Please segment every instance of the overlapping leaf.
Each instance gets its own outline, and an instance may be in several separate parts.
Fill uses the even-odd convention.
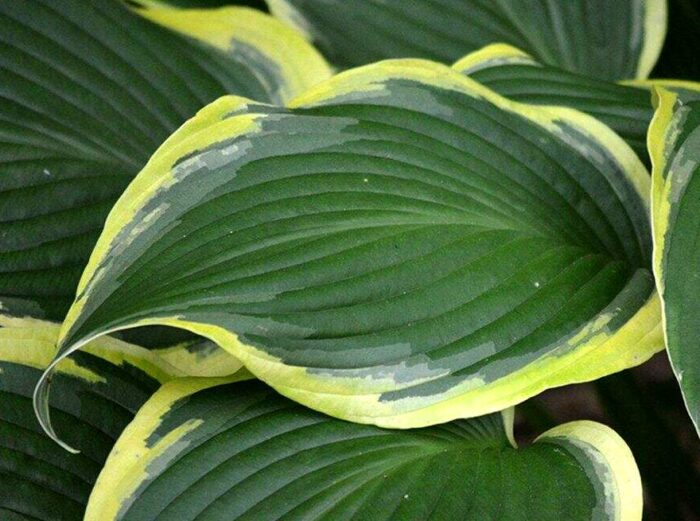
[[[201,107],[225,93],[239,94],[266,101],[281,101],[329,74],[324,61],[301,37],[271,17],[247,8],[188,11],[153,8],[141,12],[146,16],[185,35],[181,36],[145,20],[116,0],[27,0],[0,3],[0,210],[0,298],[2,309],[20,315],[62,319],[75,293],[78,279],[111,206],[161,142]]]
[[[4,521],[27,520],[81,520],[93,485],[115,441],[143,403],[173,374],[173,370],[148,351],[113,339],[103,338],[89,345],[84,352],[58,366],[54,379],[55,392],[52,402],[53,417],[58,432],[69,442],[81,448],[81,454],[72,454],[60,449],[42,431],[32,409],[32,393],[37,380],[54,355],[59,326],[40,322],[2,318],[0,332],[0,517]]]
[[[649,149],[653,164],[653,184],[654,266],[657,283],[663,302],[666,342],[669,355],[692,419],[697,429],[700,422],[700,173],[700,85],[696,85],[694,91],[672,92],[661,87],[657,91],[657,110],[649,132]]]
[[[174,368],[183,376],[206,377],[224,377],[238,372],[242,365],[238,359],[209,340],[199,338],[188,340],[172,346],[155,350],[155,355]],[[134,331],[148,331],[148,328],[141,328]]]
[[[257,376],[301,403],[342,418],[385,426],[419,426],[501,410],[551,386],[592,379],[642,362],[662,347],[658,301],[650,271],[649,176],[631,149],[602,123],[568,109],[545,109],[510,102],[449,68],[425,61],[389,61],[342,74],[297,99],[286,110],[227,97],[207,107],[165,143],[116,204],[81,282],[78,297],[63,327],[61,357],[97,335],[144,324],[177,325],[208,337],[234,354]],[[37,393],[38,401],[46,399],[45,385]]]
[[[454,64],[454,68],[512,100],[539,105],[554,105],[570,107],[584,112],[596,118],[611,128],[631,146],[643,161],[648,162],[646,143],[647,130],[653,114],[650,92],[641,86],[624,85],[594,78],[540,63],[523,51],[504,44],[493,44],[468,55]]]
[[[220,7],[233,5],[242,6],[249,6],[264,11],[268,9],[265,0],[127,0],[128,3],[139,6],[156,7],[162,7],[166,6],[182,8],[203,8]]]
[[[280,396],[259,382],[242,382],[213,386],[211,381],[181,380],[167,384],[147,403],[118,442],[101,475],[87,510],[87,521],[220,520],[301,519],[336,520],[430,519],[579,521],[641,520],[641,482],[632,455],[622,440],[608,428],[592,422],[574,422],[550,430],[529,447],[515,450],[508,438],[512,435],[512,411],[418,430],[400,431],[347,423],[304,408]]]
[[[572,0],[562,1],[540,0],[425,0],[407,3],[403,0],[268,0],[272,13],[305,31],[331,60],[344,67],[356,66],[386,58],[418,57],[434,59],[449,63],[487,44],[503,42],[522,49],[544,63],[603,79],[614,80],[646,77],[654,65],[661,49],[666,31],[666,0]]]

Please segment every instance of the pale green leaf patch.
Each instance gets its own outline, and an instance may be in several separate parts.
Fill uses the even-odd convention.
[[[172,366],[178,369],[183,375],[197,377],[225,377],[238,372],[242,366],[241,362],[235,357],[209,340],[199,338],[182,342],[176,345],[159,349],[155,351],[158,356]]]

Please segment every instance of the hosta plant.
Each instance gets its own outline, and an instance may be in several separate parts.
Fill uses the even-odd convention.
[[[54,520],[408,519],[415,520],[640,520],[644,509],[652,519],[694,518],[700,510],[692,491],[700,485],[695,464],[700,402],[700,176],[700,86],[665,46],[659,67],[679,77],[649,78],[666,40],[668,15],[685,32],[689,7],[679,0],[461,1],[212,0],[23,0],[0,6],[0,520]],[[666,351],[691,419],[669,406],[680,427],[672,426],[627,371]],[[574,414],[561,419],[538,394],[567,385],[555,398]],[[586,389],[605,411],[592,413],[574,399],[578,388]]]

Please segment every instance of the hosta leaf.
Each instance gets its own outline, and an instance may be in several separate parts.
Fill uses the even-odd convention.
[[[74,295],[78,280],[110,207],[160,143],[203,105],[229,92],[267,101],[281,101],[328,75],[328,69],[321,57],[297,34],[269,16],[249,9],[232,7],[213,11],[145,10],[143,14],[190,36],[181,36],[143,19],[116,0],[26,0],[0,3],[0,235],[0,300],[3,309],[18,315],[62,319]],[[206,25],[208,39],[197,41]]]
[[[105,337],[92,343],[76,357],[59,364],[54,379],[55,392],[52,402],[52,411],[56,428],[67,441],[81,448],[81,454],[74,454],[61,450],[42,431],[32,409],[32,393],[37,380],[54,355],[59,326],[43,322],[0,317],[0,393],[0,518],[4,521],[27,520],[44,520],[48,521],[81,520],[93,485],[114,442],[139,408],[174,371],[147,350]]]
[[[653,164],[653,184],[654,266],[657,283],[663,302],[666,343],[670,359],[683,393],[685,401],[694,424],[698,428],[700,421],[700,279],[700,168],[700,85],[696,85],[696,92],[675,93],[660,87],[656,90],[658,107],[649,132],[649,149]]]
[[[493,44],[468,55],[454,64],[454,68],[510,99],[521,102],[542,105],[558,105],[574,108],[595,117],[610,127],[623,138],[646,163],[647,161],[646,134],[653,112],[649,90],[637,86],[623,85],[590,77],[541,63],[519,49],[503,44]]]
[[[148,349],[160,350],[187,343],[187,342],[196,340],[198,337],[184,330],[169,327],[158,326],[139,328],[117,332],[113,336],[128,343],[132,343]]]
[[[189,340],[173,346],[156,350],[155,354],[170,365],[175,368],[183,375],[201,377],[222,377],[237,373],[241,368],[242,364],[238,359],[209,340],[199,338],[197,339]]]
[[[700,83],[686,80],[670,79],[649,79],[645,80],[630,80],[621,83],[648,90],[654,99],[653,91],[657,86],[673,92],[688,100],[698,97],[698,92],[700,92]]]
[[[257,381],[212,386],[210,381],[180,380],[167,384],[144,407],[119,440],[99,479],[86,513],[86,521],[219,520],[299,519],[310,520],[460,519],[465,520],[641,520],[641,483],[634,459],[624,442],[610,428],[591,422],[572,422],[547,431],[533,445],[517,450],[508,439],[512,432],[512,411],[415,430],[389,430],[344,422],[298,406]]]
[[[359,65],[386,58],[415,57],[434,59],[449,63],[487,44],[503,42],[522,49],[544,63],[596,77],[611,80],[647,77],[660,53],[666,31],[666,0],[572,0],[562,1],[540,0],[424,0],[408,4],[403,0],[267,0],[272,13],[305,32],[331,60],[344,67]]]
[[[260,10],[267,11],[267,6],[264,0],[125,0],[133,5],[160,7],[167,7],[165,6],[184,8],[204,8],[219,7],[233,5],[253,7]]]
[[[617,135],[592,118],[568,109],[548,109],[512,103],[447,67],[428,61],[390,61],[344,73],[295,100],[287,110],[226,97],[204,109],[166,142],[116,204],[83,277],[77,299],[63,327],[60,356],[65,356],[96,335],[140,325],[162,324],[183,327],[211,339],[239,358],[254,374],[288,396],[320,411],[359,422],[401,427],[419,426],[501,410],[551,386],[592,379],[640,363],[662,347],[658,300],[650,270],[651,238],[648,220],[649,177],[638,158]],[[47,389],[43,384],[36,397],[45,400]]]

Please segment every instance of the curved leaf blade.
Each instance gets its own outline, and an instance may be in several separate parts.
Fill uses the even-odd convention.
[[[202,377],[225,377],[241,371],[242,363],[232,355],[209,340],[198,338],[200,339],[189,340],[176,345],[155,350],[155,354],[170,365],[177,369],[183,376]]]
[[[591,115],[607,125],[624,139],[645,163],[649,163],[646,145],[647,130],[653,115],[650,92],[642,86],[619,84],[594,78],[541,63],[519,49],[503,44],[493,44],[468,55],[454,64],[453,68],[508,98],[519,102],[540,105],[551,105],[571,107]]]
[[[592,422],[573,422],[548,431],[531,446],[517,450],[511,443],[512,411],[418,430],[392,431],[340,421],[302,407],[281,397],[259,382],[232,383],[213,386],[211,381],[184,379],[167,384],[142,409],[117,444],[98,481],[85,520],[150,521],[157,518],[186,520],[303,519],[455,519],[626,520],[641,519],[641,481],[632,455],[622,440],[608,428]]]
[[[357,66],[383,59],[413,57],[433,59],[448,63],[453,62],[465,54],[489,44],[502,42],[521,48],[544,63],[598,78],[612,80],[647,77],[660,53],[666,32],[666,0],[569,0],[564,2],[505,0],[426,0],[412,3],[409,9],[402,0],[352,0],[268,0],[271,12],[307,34],[331,60],[343,67]]]
[[[673,92],[660,87],[656,88],[657,109],[649,131],[649,151],[653,162],[652,187],[654,246],[654,268],[658,287],[662,302],[667,350],[693,423],[700,434],[700,357],[697,352],[700,335],[700,250],[698,243],[700,232],[700,175],[696,174],[700,167],[700,86],[695,86],[695,92],[687,90],[682,93]]]
[[[251,93],[237,90],[231,93],[275,103],[283,103],[330,76],[329,66],[316,50],[305,41],[298,32],[280,23],[275,19],[254,9],[230,6],[217,9],[179,9],[155,6],[139,8],[135,11],[148,20],[179,33],[220,53],[239,67],[249,69],[256,78],[263,93]]]
[[[318,53],[299,36],[269,16],[248,9],[196,10],[192,16],[200,22],[217,18],[209,33],[218,47],[193,38],[181,36],[143,19],[116,0],[65,0],[58,4],[50,0],[28,0],[20,2],[3,2],[0,6],[0,67],[3,71],[0,94],[0,300],[4,311],[20,316],[62,320],[73,298],[78,280],[111,206],[163,140],[204,105],[222,95],[234,93],[276,103],[328,76],[328,67]],[[188,16],[188,11],[162,10],[145,11],[173,23]],[[264,34],[256,33],[254,27],[264,28]],[[296,51],[293,59],[285,49]],[[225,40],[232,48],[223,51]]]
[[[128,0],[130,4],[141,6],[164,7],[189,8],[202,8],[221,7],[233,5],[246,6],[255,8],[259,10],[266,11],[267,7],[265,0]]]
[[[391,61],[344,73],[294,101],[291,108],[266,107],[232,97],[210,105],[166,142],[115,207],[83,277],[77,299],[63,327],[60,359],[96,335],[140,325],[164,324],[188,329],[214,341],[239,358],[250,371],[289,397],[318,410],[352,421],[399,427],[421,426],[501,410],[550,387],[588,380],[643,362],[662,346],[658,303],[650,270],[649,177],[636,155],[609,128],[574,110],[531,107],[511,102],[448,68],[424,61]],[[43,383],[36,393],[41,402],[47,395]]]
[[[58,449],[52,440],[44,434],[32,410],[32,392],[36,382],[54,355],[59,325],[42,322],[1,317],[0,322],[0,461],[0,519],[81,520],[92,488],[113,444],[140,407],[163,382],[178,374],[148,351],[107,337],[95,341],[76,357],[58,365],[54,378],[55,394],[51,406],[57,430],[67,441],[82,448],[82,454],[74,454]]]

